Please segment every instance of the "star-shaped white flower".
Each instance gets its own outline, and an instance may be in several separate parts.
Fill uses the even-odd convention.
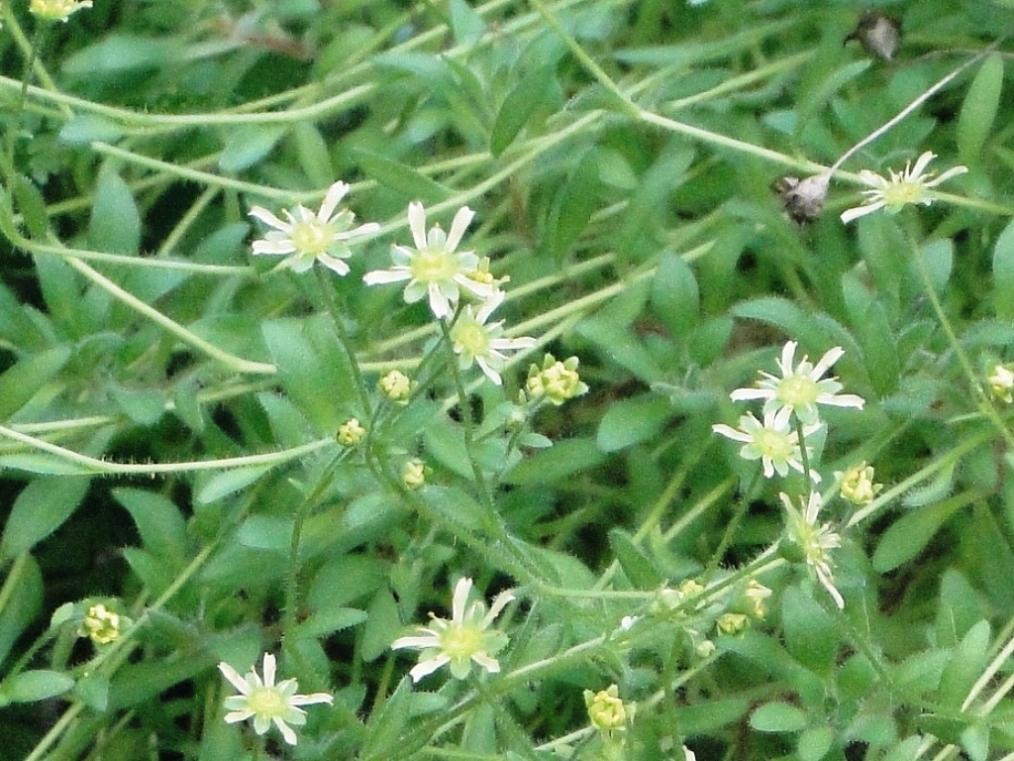
[[[503,301],[504,293],[498,290],[476,310],[470,304],[464,307],[449,331],[454,351],[459,355],[461,369],[466,369],[474,363],[478,364],[483,373],[496,385],[501,385],[502,381],[500,374],[504,367],[507,358],[503,351],[516,351],[536,346],[536,340],[530,337],[510,338],[503,337],[503,320],[487,324],[487,320]]]
[[[331,704],[334,698],[328,693],[317,693],[306,695],[295,694],[299,683],[294,679],[287,679],[275,685],[276,661],[273,654],[265,653],[263,657],[263,680],[253,667],[244,678],[229,664],[222,662],[217,666],[223,675],[241,694],[225,698],[224,705],[229,711],[223,719],[228,723],[236,723],[252,718],[255,731],[259,736],[265,734],[273,722],[287,743],[295,746],[298,737],[289,725],[301,726],[306,723],[306,714],[299,706],[322,703]]]
[[[844,608],[844,600],[835,585],[832,572],[830,551],[841,546],[841,537],[826,523],[818,525],[817,520],[823,503],[819,493],[811,492],[807,500],[800,499],[801,510],[797,509],[788,495],[784,493],[779,494],[788,514],[788,531],[789,539],[800,548],[805,561],[814,571],[819,581],[829,593],[839,608]]]
[[[421,649],[420,661],[409,673],[414,682],[448,664],[453,677],[460,679],[466,678],[474,662],[490,673],[499,673],[500,664],[493,656],[507,645],[507,634],[489,627],[507,604],[516,598],[510,589],[498,594],[487,611],[484,602],[476,601],[469,606],[468,600],[473,584],[472,578],[461,578],[454,587],[451,620],[439,618],[430,613],[431,621],[429,627],[417,627],[417,635],[397,638],[391,645],[392,649],[412,648]]]
[[[751,412],[740,417],[738,430],[722,423],[713,425],[712,430],[721,435],[744,444],[740,451],[740,456],[747,460],[761,460],[765,477],[769,478],[777,474],[783,477],[788,474],[789,468],[804,473],[797,431],[789,425],[790,411],[787,407],[776,413],[765,412],[762,423]],[[820,429],[821,424],[817,423],[802,426],[804,439]],[[819,483],[821,476],[811,467],[810,475],[814,483]],[[813,454],[808,446],[808,457]]]
[[[462,207],[455,215],[448,234],[438,226],[431,227],[427,235],[425,210],[420,202],[411,202],[408,211],[408,220],[416,248],[397,245],[392,246],[393,265],[390,269],[370,272],[363,279],[369,285],[409,281],[404,290],[405,302],[414,303],[427,296],[433,314],[439,319],[450,317],[460,299],[460,289],[464,288],[484,300],[494,293],[494,287],[469,276],[479,269],[479,260],[474,252],[456,250],[475,213],[467,207]]]
[[[868,199],[865,204],[845,211],[840,215],[843,223],[848,223],[858,218],[882,209],[892,214],[909,204],[930,205],[934,199],[930,190],[951,178],[968,172],[968,167],[958,165],[935,177],[933,172],[925,172],[927,165],[937,156],[928,150],[920,155],[913,166],[910,162],[906,163],[905,169],[899,173],[889,169],[889,179],[868,170],[859,171],[859,177],[871,188],[861,192]]]
[[[350,188],[348,184],[338,181],[329,188],[317,213],[299,204],[293,211],[283,210],[287,221],[281,220],[268,210],[259,206],[252,207],[249,214],[272,228],[262,239],[254,241],[252,249],[254,255],[272,255],[289,257],[279,266],[289,268],[298,273],[308,271],[317,260],[340,276],[347,275],[350,267],[342,260],[351,257],[349,243],[356,238],[377,232],[381,228],[376,222],[352,227],[355,216],[349,209],[335,210]]]
[[[838,394],[843,387],[835,377],[820,379],[845,352],[841,347],[835,347],[826,352],[814,366],[805,354],[797,366],[793,364],[798,343],[789,340],[783,347],[778,365],[782,378],[760,370],[761,377],[755,388],[743,388],[734,390],[730,396],[735,401],[765,399],[764,414],[777,413],[784,409],[794,412],[802,423],[815,423],[819,420],[818,404],[862,409],[865,401],[855,394]]]

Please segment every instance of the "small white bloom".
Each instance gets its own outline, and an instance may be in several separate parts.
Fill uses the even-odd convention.
[[[475,311],[471,304],[464,307],[450,330],[450,335],[455,353],[459,355],[459,366],[465,370],[475,362],[486,376],[496,385],[501,385],[502,381],[500,374],[504,367],[507,358],[502,352],[507,351],[515,351],[534,347],[537,341],[531,337],[513,338],[503,337],[503,321],[486,324],[492,312],[496,310],[503,301],[504,293],[497,291]]]
[[[350,188],[345,182],[336,182],[328,190],[317,213],[299,204],[293,211],[283,211],[287,221],[283,221],[265,208],[258,206],[251,208],[249,214],[272,228],[263,238],[253,243],[253,254],[288,256],[281,266],[299,273],[309,270],[316,260],[341,276],[347,275],[350,267],[342,260],[351,257],[349,242],[356,238],[377,232],[381,227],[374,222],[352,227],[355,216],[349,209],[335,210]]]
[[[999,363],[994,366],[987,379],[991,393],[997,399],[1007,404],[1014,402],[1014,372],[1008,366]]]
[[[244,678],[229,664],[222,662],[217,666],[223,675],[241,694],[225,698],[224,705],[229,711],[223,719],[228,723],[236,723],[252,718],[255,731],[259,736],[265,734],[273,723],[289,745],[297,744],[297,736],[289,725],[301,726],[306,723],[306,713],[299,706],[322,703],[331,704],[334,698],[328,693],[318,693],[307,695],[296,694],[299,685],[295,679],[287,679],[275,685],[276,663],[274,655],[266,652],[263,657],[263,680],[253,667]]]
[[[29,8],[30,13],[44,20],[66,22],[70,15],[81,9],[92,8],[92,0],[31,0]]]
[[[966,166],[956,166],[931,179],[934,173],[925,171],[928,164],[937,156],[928,150],[920,155],[913,166],[910,162],[906,163],[905,169],[899,173],[889,169],[889,179],[868,170],[859,171],[859,177],[871,188],[861,192],[868,199],[865,204],[845,211],[841,215],[842,223],[848,223],[858,218],[882,209],[892,214],[909,204],[930,205],[934,199],[930,190],[951,178],[969,172]]]
[[[462,287],[484,300],[493,295],[494,287],[470,277],[479,267],[479,258],[471,251],[458,252],[457,248],[475,213],[467,207],[462,207],[455,215],[448,234],[438,226],[432,227],[427,235],[425,210],[420,202],[411,202],[408,211],[408,220],[416,248],[397,245],[392,246],[393,265],[390,269],[370,272],[363,279],[369,285],[409,281],[404,290],[405,302],[414,303],[428,296],[430,308],[438,319],[450,317],[458,302]]]
[[[685,744],[682,748],[684,756],[684,761],[696,761],[696,757],[693,751],[691,751]]]
[[[855,394],[838,394],[843,387],[835,377],[820,379],[845,352],[841,347],[835,347],[826,352],[814,366],[805,354],[797,366],[793,366],[797,342],[789,341],[784,345],[778,365],[782,378],[763,371],[756,388],[743,388],[734,390],[730,396],[735,401],[758,399],[766,400],[763,409],[765,415],[777,413],[784,409],[794,412],[802,423],[815,423],[819,420],[818,404],[862,409],[865,401]]]
[[[800,444],[797,433],[789,426],[790,409],[784,407],[777,413],[765,412],[762,423],[751,412],[740,417],[738,430],[722,423],[713,425],[712,430],[721,435],[744,444],[739,455],[748,460],[761,459],[765,477],[771,478],[775,473],[784,477],[791,468],[803,474],[804,469],[801,459]],[[816,423],[802,426],[804,439],[820,429],[821,424]],[[820,476],[812,467],[810,474],[813,481],[819,484]],[[809,446],[806,453],[811,456]]]
[[[431,621],[429,627],[417,627],[417,635],[397,638],[391,645],[392,649],[413,648],[422,650],[419,663],[409,671],[414,682],[448,664],[452,675],[458,679],[467,678],[473,661],[490,673],[499,673],[500,664],[493,656],[507,645],[507,635],[497,630],[491,630],[490,626],[506,605],[516,598],[510,589],[498,594],[487,611],[484,602],[476,601],[468,606],[468,600],[473,584],[471,578],[461,578],[454,587],[451,620],[439,618],[430,613]]]
[[[844,608],[844,600],[835,586],[831,568],[830,551],[841,546],[841,537],[826,523],[818,526],[817,519],[823,503],[819,493],[812,491],[805,502],[800,498],[801,512],[793,503],[790,497],[783,492],[779,495],[788,513],[788,534],[790,541],[798,546],[806,563],[813,569],[819,581],[832,597],[839,608]]]

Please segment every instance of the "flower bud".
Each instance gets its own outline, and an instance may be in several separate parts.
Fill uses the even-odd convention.
[[[1007,404],[1014,402],[1014,373],[1010,368],[1003,364],[998,363],[994,366],[987,379],[990,391],[994,398]]]
[[[561,362],[551,355],[546,354],[541,368],[534,364],[530,366],[526,385],[527,396],[531,399],[545,398],[557,406],[562,405],[565,401],[584,394],[588,391],[588,386],[581,381],[578,371],[579,358],[573,356]]]
[[[801,180],[795,177],[789,176],[783,177],[776,181],[774,188],[779,194],[786,212],[794,222],[801,225],[816,220],[822,212],[828,191],[829,177],[825,174],[820,174]]]
[[[398,370],[393,370],[382,376],[378,384],[382,393],[390,400],[399,403],[406,403],[412,391],[412,383],[408,376]]]
[[[107,609],[104,604],[99,603],[89,607],[78,632],[79,636],[89,637],[95,646],[108,644],[120,638],[121,628],[124,622],[119,614]]]
[[[618,696],[618,687],[614,684],[596,693],[586,689],[583,693],[590,721],[600,732],[607,733],[624,730],[627,717],[627,711],[623,701]]]
[[[92,7],[92,0],[31,0],[29,8],[30,13],[43,20],[67,22],[69,16],[79,10]]]
[[[867,11],[862,16],[855,30],[846,38],[846,42],[853,39],[858,41],[867,52],[889,62],[893,59],[900,45],[901,39],[901,22],[896,18],[874,11]]]
[[[716,621],[716,627],[720,633],[731,635],[740,634],[748,628],[749,624],[749,620],[746,615],[737,613],[725,613],[718,617]]]
[[[367,432],[358,419],[354,417],[348,420],[339,427],[336,435],[336,439],[339,444],[346,447],[353,447],[359,444],[365,437]]]
[[[407,462],[404,467],[402,473],[402,481],[405,487],[409,489],[418,489],[425,485],[425,465],[420,459],[412,459]]]
[[[858,464],[849,468],[843,472],[836,472],[835,476],[839,481],[840,492],[843,498],[854,505],[868,505],[884,487],[874,482],[875,472],[873,467],[863,461]]]

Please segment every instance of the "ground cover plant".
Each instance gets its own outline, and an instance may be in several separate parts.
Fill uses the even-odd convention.
[[[1014,7],[1008,0],[857,2],[622,0],[277,0],[273,2],[3,0],[0,48],[3,139],[0,148],[0,569],[0,759],[765,759],[902,761],[1014,759],[1014,458],[1014,101],[1009,80]]]

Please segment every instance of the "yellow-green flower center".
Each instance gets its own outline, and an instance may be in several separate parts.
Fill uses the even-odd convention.
[[[883,197],[887,206],[891,208],[899,208],[908,204],[918,203],[924,200],[925,196],[925,187],[919,182],[897,181],[889,184],[883,191]]]
[[[257,715],[271,718],[284,716],[288,708],[286,701],[280,692],[275,687],[261,687],[253,690],[247,697],[248,708]]]
[[[451,331],[452,341],[473,357],[483,357],[488,354],[490,346],[490,340],[487,330],[475,320],[460,320]]]
[[[428,283],[433,282],[442,282],[450,279],[457,274],[459,269],[457,259],[453,254],[442,248],[427,248],[418,251],[413,257],[410,264],[410,269],[413,277],[416,281]]]
[[[755,437],[756,445],[764,456],[772,460],[779,461],[783,461],[789,459],[793,453],[793,443],[787,434],[765,429],[757,433]]]
[[[475,625],[463,625],[451,624],[441,636],[441,650],[453,661],[465,661],[483,649],[483,630]]]
[[[806,375],[795,374],[781,380],[778,385],[777,394],[779,400],[794,407],[803,407],[817,403],[818,389],[816,382]]]
[[[326,252],[334,237],[334,231],[331,225],[323,223],[315,218],[295,224],[291,234],[291,241],[300,254],[311,256],[317,256]]]

